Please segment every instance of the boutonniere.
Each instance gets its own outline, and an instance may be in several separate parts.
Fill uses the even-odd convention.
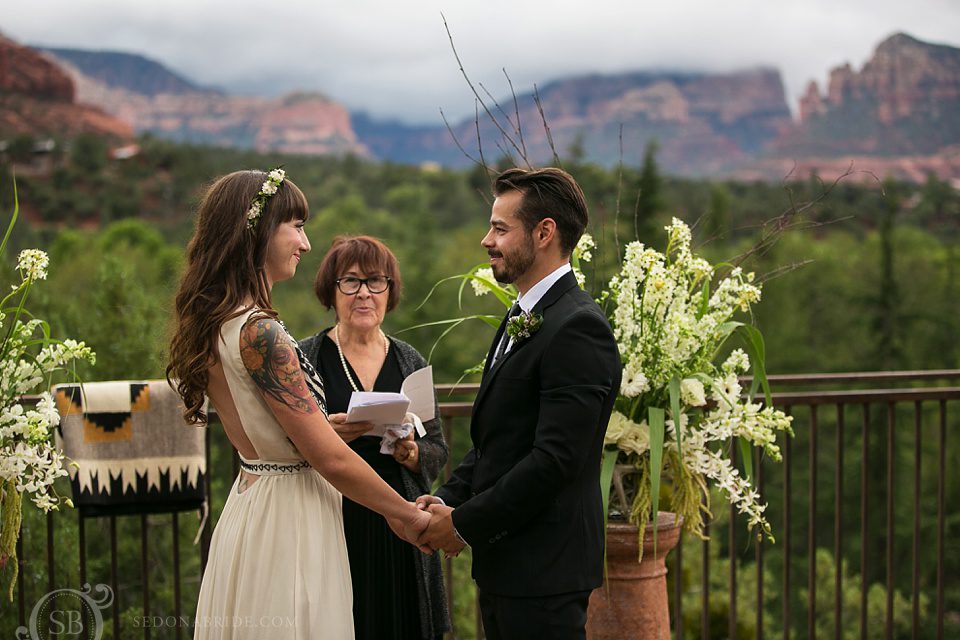
[[[540,314],[523,311],[520,314],[509,319],[507,325],[507,334],[517,343],[530,337],[540,329],[544,318]]]

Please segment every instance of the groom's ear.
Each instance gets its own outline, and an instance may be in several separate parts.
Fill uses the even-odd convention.
[[[538,247],[543,248],[547,247],[557,234],[557,226],[555,220],[551,218],[545,218],[540,221],[535,229],[533,234],[535,243]]]

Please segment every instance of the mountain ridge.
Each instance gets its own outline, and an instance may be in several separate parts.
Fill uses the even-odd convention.
[[[488,106],[508,132],[519,110],[525,140],[507,141],[486,114],[441,125],[411,125],[349,112],[345,106],[318,93],[300,92],[276,98],[231,95],[200,86],[161,64],[138,54],[71,51],[57,59],[74,80],[78,100],[99,106],[130,124],[137,133],[148,132],[173,140],[307,154],[349,154],[396,162],[465,166],[482,151],[488,164],[505,155],[519,155],[512,146],[524,146],[528,159],[539,164],[575,149],[582,159],[610,166],[620,161],[637,165],[648,142],[657,139],[661,168],[677,175],[780,179],[787,165],[816,173],[818,164],[832,169],[854,159],[912,179],[926,170],[957,178],[956,149],[960,142],[960,48],[925,42],[904,33],[895,33],[878,43],[871,57],[859,70],[846,63],[834,67],[823,90],[812,81],[792,117],[778,70],[762,65],[726,73],[642,69],[618,74],[591,73],[553,80],[538,89],[540,105],[529,90],[502,99],[499,110],[491,98]],[[546,117],[550,132],[548,136],[541,117]]]
[[[137,53],[104,50],[100,51],[51,47],[32,47],[38,50],[47,53],[60,60],[68,62],[85,75],[112,88],[123,88],[151,97],[162,93],[177,94],[212,91],[219,93],[225,92],[201,87],[159,62]]]

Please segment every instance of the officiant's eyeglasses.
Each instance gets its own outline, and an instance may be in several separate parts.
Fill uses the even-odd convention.
[[[346,295],[353,295],[359,292],[361,285],[366,285],[370,293],[376,294],[385,292],[391,285],[392,281],[390,277],[382,275],[378,275],[365,278],[360,278],[349,276],[340,278],[336,280],[336,284],[341,292]]]

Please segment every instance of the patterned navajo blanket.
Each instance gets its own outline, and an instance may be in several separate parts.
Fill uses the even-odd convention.
[[[182,418],[182,400],[165,380],[147,381],[114,381],[55,385],[52,390],[62,419],[56,435],[64,454],[77,464],[69,467],[74,502],[84,516],[163,512],[196,509],[203,504],[206,469],[205,456],[205,430],[186,425]]]

